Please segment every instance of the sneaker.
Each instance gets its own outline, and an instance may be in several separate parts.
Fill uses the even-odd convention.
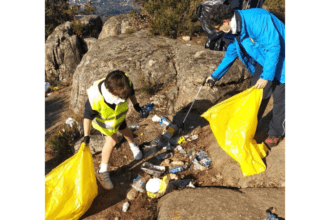
[[[130,146],[130,148],[133,154],[135,160],[140,160],[142,157],[142,153],[138,146],[135,144],[133,145],[135,146]]]
[[[281,137],[269,136],[268,137],[264,142],[266,146],[272,148],[272,147],[276,147],[279,143],[281,141]]]
[[[99,173],[99,171],[97,171],[96,177],[104,189],[110,190],[114,188],[112,181],[111,183],[109,172],[105,172]]]

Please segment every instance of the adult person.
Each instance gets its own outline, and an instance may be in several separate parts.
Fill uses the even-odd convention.
[[[244,0],[208,0],[200,3],[196,8],[196,18],[201,22],[201,26],[205,33],[208,37],[205,44],[205,48],[209,48],[211,50],[222,51],[226,51],[229,43],[230,43],[234,40],[228,36],[224,36],[218,32],[212,27],[207,24],[206,19],[207,15],[214,5],[221,4],[229,5],[231,9],[235,10],[239,10],[243,9],[243,4]],[[264,0],[245,0],[245,4],[244,9],[251,8],[261,8]]]
[[[277,146],[284,134],[285,108],[285,25],[275,16],[266,10],[262,9],[232,10],[228,5],[215,5],[207,16],[207,22],[219,32],[234,36],[234,42],[228,45],[227,51],[223,59],[217,68],[207,79],[207,84],[211,86],[225,74],[238,56],[253,77],[251,85],[258,89],[263,89],[263,97],[258,114],[259,121],[264,112],[271,95],[273,93],[273,116],[270,122],[267,139],[263,142],[269,147],[273,147]]]
[[[111,182],[108,170],[108,164],[113,150],[118,140],[116,132],[119,131],[125,138],[127,140],[135,160],[140,160],[142,157],[142,152],[134,141],[132,133],[127,126],[125,119],[128,108],[128,98],[130,99],[136,111],[141,113],[141,108],[137,102],[134,90],[133,85],[125,73],[119,70],[116,70],[109,73],[106,78],[94,82],[92,86],[87,90],[88,98],[85,104],[84,117],[84,140],[85,144],[89,144],[90,138],[90,131],[91,125],[97,130],[105,135],[105,142],[102,149],[102,156],[100,168],[97,172],[96,176],[102,186],[108,190],[113,189],[113,183]]]

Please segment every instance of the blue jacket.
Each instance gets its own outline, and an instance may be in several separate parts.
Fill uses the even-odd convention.
[[[245,48],[246,54],[241,50],[236,38],[234,38],[234,42],[229,45],[222,61],[217,68],[210,76],[216,80],[219,80],[227,71],[238,56],[249,72],[253,75],[257,61],[263,68],[263,72],[259,77],[269,81],[273,81],[275,77],[280,83],[285,83],[285,25],[277,18],[266,10],[262,9],[249,9],[247,10],[237,10],[241,17],[242,23],[240,37],[240,44]]]

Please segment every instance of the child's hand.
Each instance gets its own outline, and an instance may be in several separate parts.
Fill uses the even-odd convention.
[[[134,109],[139,113],[140,113],[141,109],[140,105],[138,104],[140,103],[137,103],[133,105]]]

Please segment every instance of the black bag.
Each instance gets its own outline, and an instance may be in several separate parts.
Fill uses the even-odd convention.
[[[222,51],[226,51],[228,46],[228,45],[234,41],[224,37],[219,33],[217,33],[215,29],[211,27],[206,24],[206,17],[207,13],[209,13],[214,5],[220,4],[224,4],[229,5],[231,9],[236,10],[241,10],[243,6],[243,2],[244,0],[209,0],[207,1],[202,2],[196,6],[196,18],[200,21],[202,28],[207,35],[208,37],[205,44],[205,48],[209,48],[211,50]],[[265,0],[245,0],[246,2],[246,7],[252,8],[253,7],[261,7],[264,1]]]

